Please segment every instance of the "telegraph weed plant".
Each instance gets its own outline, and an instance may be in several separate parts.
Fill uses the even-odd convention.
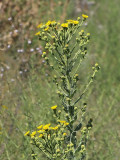
[[[84,121],[83,123],[87,105],[85,101],[81,106],[77,106],[78,102],[82,99],[88,88],[93,81],[96,73],[100,68],[97,63],[92,68],[93,72],[88,83],[85,85],[83,90],[79,97],[76,96],[77,90],[77,83],[79,80],[79,76],[77,73],[79,68],[86,56],[87,52],[87,48],[86,46],[90,39],[90,33],[86,34],[84,30],[80,31],[77,37],[75,37],[75,34],[80,28],[88,17],[88,16],[83,14],[81,18],[79,17],[75,20],[68,20],[64,23],[60,24],[55,21],[49,21],[45,24],[38,25],[39,30],[35,35],[39,37],[39,40],[45,42],[45,50],[43,53],[43,57],[48,65],[55,71],[56,75],[53,76],[53,80],[56,85],[58,90],[57,93],[61,101],[61,105],[57,106],[57,105],[51,107],[51,110],[53,110],[53,116],[55,120],[55,125],[50,123],[48,124],[41,124],[33,131],[27,131],[24,135],[30,137],[30,142],[34,147],[32,147],[32,152],[31,156],[35,159],[38,160],[39,156],[35,152],[35,147],[42,151],[48,159],[55,160],[74,160],[78,159],[81,160],[85,159],[86,155],[86,146],[90,130],[92,126],[92,119],[90,119],[86,125]],[[82,118],[78,119],[78,111],[80,115],[81,113],[81,117]],[[81,138],[78,138],[77,134],[78,132]],[[75,38],[74,44],[72,39]]]

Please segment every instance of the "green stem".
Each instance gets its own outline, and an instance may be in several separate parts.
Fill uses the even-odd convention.
[[[91,78],[89,82],[86,86],[83,92],[78,99],[74,102],[73,107],[76,103],[80,102],[79,101],[83,96],[89,87],[90,85],[93,81],[93,79]],[[94,78],[96,72],[94,71],[92,76]]]
[[[67,43],[68,44],[76,32],[81,26],[83,24],[83,20],[80,25],[75,29],[73,33],[69,39]]]
[[[9,160],[11,160],[7,149],[6,143],[5,142],[5,146],[7,158]]]

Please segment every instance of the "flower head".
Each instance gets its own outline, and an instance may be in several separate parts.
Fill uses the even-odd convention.
[[[50,21],[50,20],[44,25],[48,26],[56,24],[56,21]]]
[[[41,28],[43,24],[42,23],[38,25],[37,28]]]
[[[79,22],[80,21],[71,20],[67,20],[68,23],[71,24],[77,25]]]
[[[31,133],[31,137],[34,137],[36,135],[36,131],[34,131]]]
[[[43,130],[48,130],[50,125],[52,124],[45,124],[47,125],[43,126]]]
[[[51,21],[51,25],[57,24],[56,23],[56,21]]]
[[[40,138],[44,136],[44,134],[40,134],[39,137]]]
[[[4,105],[2,105],[2,108],[7,109],[8,109],[8,107]]]
[[[68,28],[68,23],[64,23],[60,25],[63,27],[64,28]]]
[[[63,136],[66,136],[67,134],[68,133],[63,133]]]
[[[57,105],[51,107],[52,110],[56,110],[57,106]]]
[[[73,20],[69,19],[71,20],[65,20],[69,23],[73,23]]]
[[[95,66],[96,68],[98,65],[98,63],[96,63]]]
[[[43,125],[41,125],[37,127],[39,130],[42,129]]]
[[[40,35],[40,31],[35,34],[36,35]]]
[[[45,131],[46,130],[40,130],[36,132],[43,134]]]
[[[29,135],[30,131],[28,131],[23,135],[25,136]]]
[[[43,30],[47,31],[49,30],[49,27],[48,27]]]
[[[63,124],[66,125],[66,126],[70,124],[67,122]]]
[[[49,21],[44,25],[49,26],[51,23],[51,21]]]
[[[73,21],[73,24],[77,25],[79,22],[80,21]]]
[[[59,120],[60,123],[65,125],[69,125],[69,123],[65,121]]]
[[[87,15],[83,14],[82,13],[82,17],[85,19],[89,18],[88,17]]]
[[[58,126],[54,127],[51,127],[51,129],[56,130],[58,129]]]

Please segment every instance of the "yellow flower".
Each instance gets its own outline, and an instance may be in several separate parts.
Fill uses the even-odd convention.
[[[63,27],[64,28],[68,28],[68,23],[64,23],[60,25]]]
[[[40,130],[36,132],[40,133],[44,133],[46,131],[44,130]]]
[[[8,107],[4,105],[2,105],[2,108],[7,109],[8,109]]]
[[[41,125],[36,128],[41,129],[42,129],[43,125]]]
[[[34,131],[31,133],[31,137],[34,137],[36,135],[36,131]]]
[[[59,120],[60,123],[66,123],[66,121]]]
[[[63,136],[66,136],[67,134],[68,133],[63,133]]]
[[[73,20],[67,20],[68,23],[73,23]]]
[[[69,123],[67,122],[65,123],[63,124],[65,125],[69,125]]]
[[[48,26],[56,24],[56,21],[48,21],[46,24],[46,26]]]
[[[65,125],[69,125],[69,123],[68,122],[59,120],[59,122]]]
[[[48,130],[50,125],[52,124],[47,124],[44,126],[43,127],[44,130]]]
[[[40,134],[39,136],[40,138],[44,136],[44,134]]]
[[[50,124],[46,124],[45,126],[50,126],[52,124],[48,123]]]
[[[25,136],[29,135],[30,131],[28,131],[23,135]]]
[[[73,21],[73,22],[76,26],[79,22],[80,21]]]
[[[40,31],[35,34],[36,35],[40,35]]]
[[[43,128],[44,130],[48,130],[49,128],[49,126],[44,126]]]
[[[42,23],[38,25],[37,28],[41,28],[43,24]]]
[[[52,105],[51,109],[54,110],[57,108],[57,105],[53,106]]]
[[[55,24],[57,22],[55,21],[51,21],[51,25]]]
[[[51,129],[56,130],[58,129],[58,126],[54,127],[51,127]]]
[[[49,26],[51,23],[51,21],[48,21],[46,24],[46,26]]]
[[[88,18],[88,16],[84,14],[82,14],[82,17],[86,19]]]
[[[49,27],[48,27],[43,30],[48,31]]]
[[[67,20],[68,23],[77,25],[79,22],[80,21],[71,20]]]

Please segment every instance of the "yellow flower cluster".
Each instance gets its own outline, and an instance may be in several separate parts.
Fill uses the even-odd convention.
[[[44,25],[48,26],[56,24],[56,21],[50,21],[50,20]],[[37,28],[41,28],[43,25],[43,23],[40,23],[37,27]]]
[[[31,134],[30,131],[28,131],[23,135],[26,136],[30,136],[32,138],[36,137],[34,136],[40,137],[44,137],[45,134],[49,135],[47,134],[51,133],[52,130],[56,131],[57,130],[61,127],[65,127],[65,126],[69,125],[69,123],[63,120],[59,120],[58,123],[59,121],[61,125],[58,124],[58,125],[54,127],[49,127],[52,125],[50,123],[45,125],[41,125],[36,128],[39,130],[33,131]],[[64,133],[63,132],[63,136],[66,136],[68,134]],[[54,105],[53,107],[55,107]]]
[[[42,32],[38,32],[34,35],[40,35],[40,33],[44,33],[45,30],[47,32],[50,31],[51,28],[54,29],[52,28],[57,29],[57,27],[61,24],[57,22],[53,20],[54,21],[49,20],[48,22],[44,24],[42,23],[41,23],[36,27],[42,29]],[[62,23],[61,26],[63,29],[66,29],[70,26],[75,26],[79,24],[80,17],[78,17],[77,20],[70,20],[72,19],[67,20],[67,22],[66,23]],[[82,14],[83,20],[83,21],[88,18],[88,16],[84,14]]]
[[[65,125],[65,126],[69,125],[69,123],[65,121],[61,120],[59,120],[60,123]]]
[[[70,24],[74,24],[75,25],[79,24],[79,21],[72,20],[68,20],[66,21]]]
[[[46,26],[48,26],[56,24],[56,21],[48,21],[46,24]]]
[[[55,126],[57,127],[52,127],[49,129],[57,130],[59,126]]]
[[[50,127],[51,124],[50,123],[45,125],[43,125],[45,126],[41,125],[37,127],[38,131],[33,131],[30,135],[30,131],[28,131],[23,135],[26,136],[31,136],[31,139],[33,137],[38,133],[40,133],[39,137],[43,137],[41,136],[45,134],[45,132],[47,132],[49,130],[56,130],[61,126],[59,125],[58,125],[54,127]]]
[[[79,24],[79,21],[71,20],[67,20],[67,23],[64,23],[60,25],[64,28],[68,28],[69,23],[70,24],[74,24],[75,25]]]

